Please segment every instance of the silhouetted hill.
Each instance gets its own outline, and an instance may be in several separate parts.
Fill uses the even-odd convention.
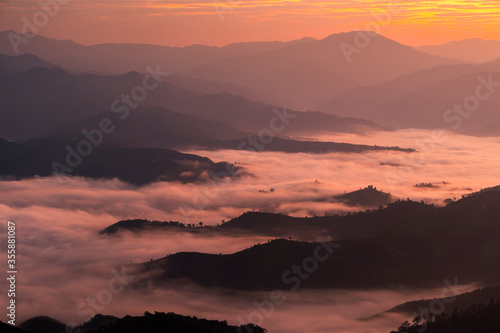
[[[105,146],[93,147],[93,151],[87,157],[75,157],[78,142],[72,142],[52,140],[30,140],[23,143],[15,143],[0,139],[0,174],[5,179],[16,179],[29,178],[35,176],[51,176],[54,172],[53,163],[58,162],[66,167],[57,167],[56,170],[65,174],[95,178],[117,178],[135,185],[143,185],[157,181],[201,182],[207,180],[206,174],[212,172],[217,173],[223,171],[229,176],[227,170],[234,170],[234,177],[241,175],[241,168],[224,162],[216,163],[207,158],[165,149],[131,149]],[[74,163],[80,160],[80,164],[74,167],[69,166],[71,170],[66,173],[68,151],[67,146],[72,150],[70,161]]]
[[[264,333],[268,331],[254,324],[249,324],[242,326],[231,326],[225,321],[212,320],[169,313],[156,312],[153,314],[145,312],[144,316],[126,316],[121,319],[113,316],[104,316],[99,314],[83,324],[75,328],[73,332],[92,333],[135,333],[139,332],[150,333],[177,332],[175,333],[236,333],[246,329],[246,330],[257,333]],[[2,327],[2,332],[20,333],[24,332],[43,333],[52,333],[67,332],[66,326],[57,320],[44,316],[40,316],[28,320],[21,324],[19,329],[0,322],[0,327]]]
[[[29,54],[25,54],[18,56],[11,56],[3,54],[0,54],[0,75],[6,73],[24,71],[37,67],[50,68],[60,68],[59,66],[49,63],[33,55]]]
[[[205,147],[209,149],[234,149],[254,151],[258,151],[259,147],[262,147],[261,151],[278,151],[290,153],[329,153],[333,152],[352,153],[360,153],[368,151],[394,151],[408,153],[412,153],[416,150],[412,148],[401,148],[396,146],[390,147],[376,146],[342,143],[314,141],[301,141],[286,139],[275,137],[270,143],[263,145],[257,142],[257,147],[250,144],[248,139],[243,140],[233,140],[215,141]]]
[[[132,148],[158,148],[181,149],[191,147],[213,150],[224,149],[258,151],[277,151],[291,153],[328,153],[332,152],[359,153],[367,151],[395,151],[409,153],[416,151],[412,148],[386,147],[343,143],[310,141],[300,141],[275,137],[267,144],[262,144],[256,136],[236,129],[226,124],[199,118],[194,116],[185,115],[166,110],[160,107],[150,107],[148,108],[139,108],[131,112],[125,120],[121,120],[118,114],[106,113],[97,115],[74,124],[58,126],[47,133],[46,137],[69,141],[85,139],[81,131],[98,128],[101,120],[105,118],[110,119],[116,127],[112,134],[106,135],[103,140],[104,145]],[[255,144],[251,144],[250,136],[257,140]]]
[[[334,199],[338,200],[349,206],[357,206],[374,207],[385,206],[394,201],[396,199],[388,193],[383,192],[378,190],[371,185],[366,188],[351,192],[340,195],[334,197]]]
[[[120,318],[114,316],[97,314],[96,315],[86,322],[79,326],[79,330],[80,329],[82,333],[89,333],[94,331],[98,329],[104,329],[109,326],[117,322]]]
[[[168,332],[191,333],[236,333],[246,329],[241,326],[229,326],[226,321],[222,321],[202,319],[195,317],[184,316],[171,313],[166,313],[156,312],[153,315],[147,312],[141,317],[135,317],[127,316],[119,320],[115,323],[105,328],[98,329],[93,333],[133,333],[137,332],[158,333]],[[250,323],[248,329],[256,333],[265,333],[266,330]]]
[[[39,333],[47,333],[52,332],[57,333],[66,331],[66,325],[58,320],[45,316],[38,316],[33,318],[32,318],[25,321],[19,325],[19,328],[23,330],[28,332]]]
[[[446,297],[441,297],[430,299],[425,299],[412,301],[401,304],[379,314],[373,316],[367,319],[375,318],[386,313],[402,313],[408,315],[415,313],[420,313],[422,309],[426,310],[421,314],[431,315],[429,308],[430,304],[436,304],[441,300],[445,306],[442,313],[453,314],[456,309],[462,310],[477,304],[483,303],[484,304],[488,303],[492,298],[496,299],[500,299],[500,287],[496,286],[497,287],[489,287],[477,289],[473,291],[455,295],[449,290],[446,291]],[[455,281],[448,281],[453,285]],[[460,282],[457,278],[457,282],[460,283]]]
[[[212,234],[216,232],[235,236],[245,234],[256,234],[274,237],[291,237],[302,240],[313,240],[321,236],[330,235],[338,239],[360,239],[372,237],[383,233],[388,230],[394,229],[403,224],[409,219],[415,217],[422,217],[434,212],[435,207],[411,201],[398,201],[391,204],[386,208],[373,212],[358,212],[345,215],[302,217],[293,217],[281,214],[254,212],[247,212],[218,226],[195,227],[174,221],[165,222],[142,220],[130,220],[120,221],[104,229],[100,233],[109,235],[118,233],[122,230],[137,232],[152,230],[159,230],[177,232],[187,232]]]
[[[14,326],[0,321],[0,331],[3,333],[27,333],[27,332]]]
[[[356,239],[373,237],[387,230],[394,228],[403,223],[413,216],[424,216],[433,212],[434,208],[431,206],[411,201],[398,201],[391,204],[386,208],[371,212],[366,212],[348,213],[348,215],[320,216],[316,216],[303,218],[299,217],[291,217],[286,215],[280,214],[253,212],[248,212],[221,225],[221,229],[238,230],[242,230],[260,234],[281,237],[295,236],[293,238],[299,238],[309,236],[306,238],[314,238],[321,236],[330,235],[336,239]]]
[[[427,318],[422,317],[416,318],[412,324],[408,322],[403,323],[397,331],[393,331],[390,333],[420,333],[424,331],[430,333],[467,333],[471,332],[484,333],[500,332],[500,302],[496,301],[492,298],[489,302],[485,303],[475,304],[465,309],[458,311],[454,311],[453,314],[444,313],[436,316],[431,316]]]
[[[23,329],[23,332],[42,333],[56,333],[73,332],[90,333],[100,329],[104,329],[117,322],[120,318],[113,316],[97,314],[86,322],[76,327],[73,327],[72,330],[68,330],[65,324],[53,318],[46,316],[39,316],[31,318],[23,322],[19,325],[19,329]]]
[[[459,277],[461,283],[480,282],[494,284],[500,277],[500,255],[497,247],[500,236],[500,191],[485,191],[470,196],[444,207],[431,209],[425,214],[411,214],[371,238],[339,241],[340,245],[327,259],[319,264],[317,271],[302,282],[305,288],[362,288],[389,287],[393,285],[422,286],[434,286],[442,284],[443,277]],[[161,273],[153,281],[159,285],[177,280],[189,280],[205,286],[217,286],[238,289],[270,289],[287,287],[281,278],[283,273],[312,254],[318,244],[298,241],[277,240],[266,244],[258,245],[243,251],[227,255],[216,255],[196,253],[178,253],[143,265],[146,272],[160,269]],[[387,209],[364,213],[374,218],[384,213]]]
[[[117,233],[122,230],[134,231],[138,232],[143,231],[159,229],[164,229],[162,230],[173,228],[178,229],[182,229],[186,228],[185,225],[179,222],[172,221],[168,222],[155,221],[151,221],[139,219],[129,220],[120,221],[103,229],[99,234],[113,234]]]

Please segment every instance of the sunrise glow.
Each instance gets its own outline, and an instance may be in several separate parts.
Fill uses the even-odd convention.
[[[267,1],[258,0],[168,1],[123,1],[119,2],[74,0],[64,5],[64,10],[39,32],[54,38],[70,38],[84,44],[112,42],[150,43],[177,46],[183,46],[192,44],[223,45],[234,42],[270,40],[290,40],[306,37],[323,38],[334,33],[363,29],[376,21],[375,16],[389,18],[379,30],[384,36],[413,45],[437,44],[449,41],[469,38],[500,39],[500,23],[497,18],[500,13],[500,4],[496,1],[474,1],[466,0],[444,1],[376,1],[358,0],[332,1],[277,0]],[[24,16],[30,18],[41,8],[37,1],[5,1],[0,12],[0,30],[11,29],[17,31],[22,29]],[[91,28],[85,23],[92,22]]]

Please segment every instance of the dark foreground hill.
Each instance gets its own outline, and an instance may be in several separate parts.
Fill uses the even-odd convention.
[[[401,148],[397,146],[375,146],[354,144],[330,142],[312,141],[300,141],[280,138],[276,137],[269,143],[263,144],[262,140],[258,142],[254,140],[258,138],[255,135],[252,140],[258,143],[253,145],[251,138],[232,140],[216,141],[205,147],[213,150],[224,149],[229,149],[255,151],[271,151],[293,153],[318,153],[318,154],[335,152],[346,153],[359,153],[371,151],[393,151],[407,153],[412,153],[416,150],[412,148]],[[266,136],[264,140],[269,140]]]
[[[81,176],[97,179],[104,178],[108,179],[116,178],[135,185],[143,185],[157,181],[201,182],[207,180],[207,175],[211,173],[236,177],[241,176],[242,168],[223,162],[215,163],[207,158],[190,154],[184,154],[176,151],[164,149],[142,149],[122,148],[106,146],[91,147],[91,152],[86,156],[81,156],[78,152],[78,141],[69,142],[54,140],[30,140],[23,143],[15,143],[0,139],[0,176],[4,179],[20,179],[38,176],[50,176],[54,174]]]
[[[65,328],[66,328],[65,324],[60,321],[50,317],[46,316],[38,316],[29,319],[20,324],[19,328],[27,332],[39,333],[50,332],[65,332]]]
[[[443,289],[440,294],[436,295],[441,297],[430,299],[424,299],[406,302],[381,313],[379,313],[368,318],[366,320],[374,319],[389,313],[399,313],[415,317],[415,313],[423,316],[430,316],[434,312],[445,313],[450,315],[454,313],[457,309],[462,310],[472,306],[475,304],[487,304],[492,298],[496,299],[500,299],[500,286],[488,287],[478,289],[468,292],[460,294],[455,294],[455,292],[452,288],[461,282],[457,280],[450,280],[446,279],[443,284]]]
[[[393,333],[420,333],[425,331],[427,333],[491,333],[500,331],[500,302],[491,299],[486,305],[483,303],[473,305],[465,309],[458,311],[454,311],[453,314],[444,313],[436,316],[416,318],[413,323],[406,322],[401,325],[398,330],[390,332]]]
[[[145,278],[144,282],[153,282],[159,286],[177,281],[193,281],[200,285],[252,290],[263,289],[290,288],[298,283],[308,288],[375,288],[402,285],[414,287],[441,286],[443,278],[458,278],[461,283],[481,282],[487,284],[493,284],[500,279],[500,191],[484,191],[465,198],[441,208],[434,208],[428,214],[409,214],[398,223],[370,238],[338,241],[336,245],[284,240],[275,240],[265,244],[260,244],[236,253],[225,255],[194,253],[177,253],[155,261],[145,263],[142,268],[146,273],[159,272],[154,278]],[[328,253],[321,261],[309,260],[319,252],[322,256]],[[383,210],[364,214],[378,215],[383,214]]]
[[[232,235],[251,234],[298,239],[303,240],[313,240],[321,236],[330,235],[336,239],[357,239],[370,238],[397,227],[412,218],[418,217],[423,219],[427,215],[435,213],[435,207],[411,201],[398,201],[391,204],[386,208],[374,211],[351,213],[345,216],[335,215],[331,216],[293,217],[282,214],[255,212],[247,212],[218,226],[205,226],[201,227],[191,224],[186,225],[176,221],[150,221],[142,219],[120,221],[103,229],[100,233],[104,235],[113,235],[125,230],[133,232],[157,231],[172,232],[188,232],[207,235],[220,234]]]
[[[23,330],[16,327],[12,325],[1,322],[0,323],[0,331],[4,333],[25,333],[27,332]]]
[[[61,322],[55,319],[44,316],[35,317],[28,320],[21,324],[20,329],[0,322],[0,328],[2,328],[2,332],[23,333],[52,333],[65,332],[98,333],[134,333],[138,332],[147,333],[161,333],[165,332],[188,333],[233,333],[247,331],[258,333],[263,333],[267,330],[253,324],[241,326],[231,326],[225,321],[210,320],[194,317],[184,316],[173,313],[166,313],[156,312],[153,314],[145,312],[144,316],[136,316],[138,317],[126,316],[122,319],[112,316],[97,315],[90,320],[79,326],[72,328],[68,328]]]
[[[208,180],[211,175],[221,175],[235,177],[241,176],[243,172],[240,167],[224,162],[215,163],[207,158],[196,155],[181,153],[175,150],[158,148],[158,136],[154,134],[144,141],[144,137],[130,147],[127,143],[133,143],[137,136],[119,135],[110,135],[117,145],[100,143],[108,139],[101,131],[100,135],[92,134],[84,136],[81,132],[75,136],[76,132],[68,136],[46,139],[33,139],[16,143],[0,139],[0,179],[20,179],[38,176],[49,176],[54,173],[95,178],[117,178],[134,185],[143,185],[157,181],[203,182]],[[410,153],[414,150],[407,149],[319,142],[303,142],[276,138],[269,146],[268,150],[275,151],[324,153],[333,152],[358,153],[373,150],[393,150]],[[204,141],[200,134],[184,141],[196,144],[192,141],[195,137],[199,137],[199,144],[208,149],[224,148],[229,149],[252,149],[247,140]],[[175,139],[167,147],[180,149],[186,145]],[[147,130],[139,129],[140,132],[151,132]],[[170,133],[163,136],[171,138]],[[126,141],[119,140],[126,137]]]
[[[194,317],[183,316],[172,313],[164,313],[156,312],[153,314],[146,312],[144,316],[140,317],[136,317],[126,316],[110,326],[93,331],[93,333],[133,333],[137,332],[158,333],[168,332],[189,333],[235,333],[248,330],[242,326],[229,326],[226,321],[222,321],[201,319]],[[264,333],[266,330],[249,323],[248,331],[259,333]]]

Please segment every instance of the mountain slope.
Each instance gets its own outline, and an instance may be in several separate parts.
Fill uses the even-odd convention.
[[[134,72],[116,76],[92,75],[74,75],[59,69],[35,68],[26,71],[0,75],[0,85],[4,87],[0,93],[0,103],[3,107],[0,111],[0,136],[14,140],[41,136],[54,127],[80,122],[112,110],[125,107],[130,110],[123,98],[130,95],[132,91],[143,84],[144,75]],[[201,125],[202,120],[187,116],[183,117],[196,123],[200,132],[207,131],[220,132],[220,138],[231,138],[240,137],[225,132],[236,133],[236,130],[213,122],[223,122],[243,130],[256,133],[271,126],[270,122],[280,114],[289,113],[293,119],[285,126],[275,124],[280,130],[280,135],[291,135],[324,132],[350,132],[361,133],[378,130],[390,130],[391,128],[360,119],[344,118],[317,112],[298,112],[275,107],[271,105],[256,102],[226,93],[205,95],[180,88],[168,83],[163,82],[147,94],[146,98],[134,106],[160,106],[183,114],[200,117],[208,120],[205,125]],[[118,104],[113,107],[115,100]]]
[[[317,112],[299,112],[283,107],[278,108],[272,105],[252,101],[242,97],[223,92],[215,94],[202,95],[194,93],[187,93],[174,86],[163,84],[158,89],[152,92],[144,102],[145,105],[156,106],[162,106],[180,113],[184,113],[207,119],[224,122],[242,130],[256,133],[265,128],[269,128],[272,119],[276,117],[276,113],[283,114],[290,114],[292,118],[284,127],[280,126],[280,135],[305,135],[313,133],[330,132],[338,132],[361,133],[372,131],[391,130],[391,127],[379,125],[373,122],[360,119],[339,116]]]
[[[307,288],[377,288],[403,284],[412,287],[441,285],[443,276],[458,276],[462,283],[482,282],[488,284],[500,279],[498,243],[500,236],[500,191],[492,190],[475,194],[424,215],[411,215],[395,227],[388,229],[373,238],[340,241],[336,244],[322,244],[283,240],[277,240],[228,255],[216,255],[196,253],[177,253],[158,260],[142,264],[142,268],[145,274],[140,284],[153,282],[160,286],[177,281],[191,281],[206,286],[217,286],[235,289],[260,289],[291,288],[298,283]],[[322,247],[331,254],[324,258],[302,280],[287,271],[313,255],[318,247]],[[153,272],[158,272],[154,277],[147,276]],[[384,211],[371,213],[376,215]]]
[[[371,185],[366,188],[351,192],[336,196],[333,198],[339,201],[351,206],[378,207],[387,205],[396,199],[389,194],[378,190]]]
[[[496,332],[500,331],[500,302],[492,298],[486,303],[474,304],[467,308],[457,311],[452,314],[443,313],[435,316],[431,315],[426,317],[422,316],[416,318],[412,324],[407,321],[400,326],[397,331],[393,331],[390,333],[419,333],[425,331],[431,333],[463,333],[476,332],[481,333]]]
[[[38,317],[31,318],[25,321],[19,325],[19,328],[28,332],[38,333],[55,332],[64,332],[66,329],[66,325],[58,320],[45,316],[36,316]]]
[[[410,74],[400,76],[392,80],[380,84],[363,87],[354,88],[338,95],[331,99],[322,102],[317,105],[318,109],[326,112],[338,114],[344,116],[348,115],[361,117],[362,116],[372,119],[376,116],[373,111],[376,107],[417,90],[436,83],[440,81],[452,79],[464,74],[480,72],[480,68],[471,64],[461,64],[457,65],[448,65],[435,67]]]
[[[489,61],[500,58],[500,41],[492,40],[485,40],[478,38],[469,39],[454,41],[439,45],[427,45],[416,47],[417,50],[438,56],[454,59],[459,59],[464,61],[480,63]]]
[[[216,173],[223,171],[225,175],[235,177],[240,175],[240,168],[224,162],[215,163],[207,158],[165,149],[131,149],[103,146],[93,147],[88,155],[83,157],[77,152],[81,149],[78,141],[38,140],[30,140],[21,144],[9,142],[0,138],[0,176],[4,179],[17,179],[30,178],[36,176],[51,176],[54,172],[97,179],[109,179],[116,178],[135,185],[145,185],[157,181],[202,182],[208,180],[210,171]],[[226,170],[234,170],[231,174]],[[82,148],[86,151],[89,148]]]
[[[321,236],[328,235],[334,235],[336,239],[365,239],[379,235],[388,230],[392,230],[403,224],[411,217],[423,217],[433,213],[435,208],[424,204],[407,201],[398,201],[391,204],[385,209],[370,213],[364,212],[355,213],[344,216],[335,215],[331,216],[295,217],[279,214],[256,212],[247,212],[218,226],[191,227],[179,222],[172,221],[166,222],[142,220],[130,220],[120,221],[103,229],[99,234],[104,235],[119,235],[120,231],[142,232],[155,231],[205,233],[209,235],[224,233],[234,236],[254,234],[276,237],[292,237],[299,240],[314,240]]]
[[[373,115],[377,114],[377,119],[392,125],[402,127],[427,128],[433,129],[438,127],[457,131],[464,134],[481,135],[498,135],[500,131],[500,116],[497,111],[500,100],[500,94],[494,92],[499,88],[494,86],[487,87],[482,83],[491,80],[497,85],[499,84],[500,73],[484,72],[480,73],[466,74],[453,79],[438,82],[415,91],[374,108]],[[482,86],[481,95],[487,94],[487,97],[481,100],[476,97],[478,86]],[[493,93],[489,93],[488,89],[493,89]],[[455,111],[455,105],[459,108]]]
[[[9,333],[29,333],[25,331],[21,329],[20,329],[15,326],[8,324],[5,323],[0,321],[0,329],[2,332]]]
[[[89,132],[100,138],[95,139],[107,146],[131,148],[161,148],[178,149],[193,148],[215,150],[223,149],[257,151],[275,151],[293,153],[314,153],[321,154],[334,152],[353,153],[361,153],[367,151],[395,151],[405,153],[412,153],[416,151],[412,148],[386,147],[343,143],[312,141],[300,141],[275,137],[267,142],[268,138],[263,136],[264,140],[246,132],[240,131],[228,125],[166,110],[160,107],[142,107],[131,111],[125,119],[121,119],[121,115],[109,112],[97,115],[79,122],[67,125],[61,125],[48,132],[45,137],[66,141],[86,140]],[[103,119],[111,122],[113,129],[112,134],[95,134]],[[258,140],[253,143],[253,139]]]
[[[235,333],[247,330],[257,333],[264,333],[267,331],[254,324],[249,324],[242,326],[234,326],[228,325],[226,321],[210,320],[194,317],[180,315],[170,312],[168,313],[156,312],[152,314],[146,311],[143,316],[133,316],[128,315],[122,318],[110,316],[105,316],[98,314],[83,324],[78,326],[71,330],[75,332],[90,333],[134,333],[138,332],[157,333],[169,332],[190,333]],[[29,319],[21,324],[19,329],[12,327],[5,332],[20,332],[45,333],[64,332],[68,330],[66,326],[57,320],[46,316],[41,316]],[[0,322],[0,328],[7,325]]]
[[[455,309],[464,309],[479,303],[487,304],[492,298],[500,300],[500,287],[496,286],[494,287],[487,287],[456,295],[453,295],[452,290],[447,290],[445,297],[443,297],[432,299],[425,299],[407,302],[396,306],[386,311],[371,317],[372,318],[388,313],[402,313],[408,315],[421,312],[421,309],[425,309],[429,312],[429,305],[438,303],[440,300],[445,304],[449,304],[449,306],[445,306],[443,313],[451,314],[455,313]],[[459,280],[455,281],[450,281],[451,285]],[[421,314],[429,314],[425,312]]]
[[[249,324],[242,326],[234,326],[228,325],[226,321],[208,320],[195,317],[184,316],[173,313],[166,313],[156,312],[153,314],[146,312],[144,316],[138,317],[127,316],[108,326],[98,329],[93,333],[127,333],[144,332],[146,327],[148,333],[178,332],[181,333],[233,333],[242,332],[243,330],[258,333],[265,333],[266,330],[254,324]]]
[[[331,99],[322,102],[317,105],[318,109],[326,112],[338,114],[343,116],[348,115],[358,117],[365,117],[372,119],[376,116],[374,109],[401,97],[416,91],[440,82],[455,79],[461,76],[476,73],[482,73],[489,72],[491,73],[500,72],[500,60],[490,62],[481,64],[463,64],[439,66],[406,75],[402,75],[394,79],[384,83],[370,86],[355,88],[345,92]]]
[[[214,141],[242,138],[250,134],[225,124],[167,110],[160,107],[139,107],[129,112],[127,118],[121,119],[122,113],[115,113],[111,112],[103,113],[73,124],[58,126],[47,133],[46,138],[58,138],[66,140],[80,140],[86,137],[81,133],[85,130],[90,131],[98,128],[102,119],[110,119],[115,128],[112,133],[104,136],[103,141],[105,145],[135,148],[172,148],[178,146],[204,145]]]
[[[52,64],[41,59],[33,55],[29,54],[25,54],[18,56],[12,56],[8,55],[0,54],[0,75],[12,72],[26,71],[35,67],[54,68],[60,68],[59,66]]]
[[[426,54],[388,39],[379,35],[370,39],[370,44],[359,53],[353,56],[352,63],[348,63],[340,47],[344,42],[353,45],[358,32],[351,32],[332,35],[322,40],[315,40],[288,46],[278,50],[269,51],[251,55],[235,57],[201,66],[182,72],[184,76],[235,84],[262,89],[286,101],[292,107],[300,109],[309,108],[318,102],[334,96],[350,88],[384,82],[403,74],[407,74],[440,65],[456,63],[458,62]]]
[[[33,68],[27,71],[0,75],[0,84],[3,88],[0,92],[0,103],[2,107],[0,111],[0,136],[7,138],[14,139],[34,137],[42,135],[49,129],[60,124],[75,122],[108,110],[112,100],[106,94],[96,87],[88,84],[81,77],[77,77],[59,69]]]
[[[307,38],[290,42],[265,42],[232,44],[224,47],[214,47],[195,45],[182,48],[142,44],[107,44],[84,46],[68,40],[56,40],[37,35],[25,45],[20,45],[20,53],[31,53],[52,63],[60,65],[71,71],[113,73],[123,73],[131,71],[145,72],[147,66],[154,67],[158,65],[162,71],[194,78],[217,82],[221,85],[228,84],[242,86],[240,92],[253,99],[278,102],[300,110],[305,108],[309,109],[318,103],[334,96],[350,88],[384,82],[401,75],[440,65],[456,63],[460,62],[426,54],[378,35],[369,39],[369,45],[352,57],[352,62],[348,63],[344,54],[340,47],[344,43],[354,46],[359,31],[332,35],[322,40]],[[12,31],[0,32],[0,53],[11,55],[15,53],[7,37]],[[263,96],[257,91],[264,91]]]
[[[423,128],[445,128],[455,130],[461,133],[475,135],[498,135],[499,131],[500,117],[496,111],[499,100],[498,87],[500,80],[500,60],[478,65],[464,65],[442,66],[423,71],[410,75],[402,76],[384,84],[350,90],[319,106],[323,111],[375,120],[379,122],[402,128],[408,127]],[[476,95],[479,88],[481,100]],[[463,111],[455,110],[455,104]],[[477,111],[467,111],[472,110],[477,107]]]
[[[193,45],[185,47],[174,47],[145,44],[117,44],[111,43],[85,46],[69,40],[59,40],[45,37],[41,35],[35,35],[28,43],[19,45],[19,54],[30,53],[38,56],[50,62],[58,64],[71,71],[82,72],[96,72],[120,74],[132,71],[144,72],[147,66],[155,67],[158,63],[163,72],[175,72],[203,64],[236,56],[252,54],[281,48],[290,45],[307,41],[307,39],[285,42],[260,42],[231,44],[224,47],[216,47],[200,45]],[[8,38],[12,31],[2,31],[0,35],[0,53],[11,55],[17,55]]]

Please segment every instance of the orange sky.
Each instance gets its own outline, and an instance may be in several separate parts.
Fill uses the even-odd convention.
[[[123,42],[146,43],[180,46],[193,44],[224,45],[232,42],[266,40],[291,40],[307,36],[322,38],[333,33],[355,30],[363,30],[367,24],[375,22],[374,15],[390,16],[390,20],[380,28],[380,33],[408,45],[437,44],[449,41],[475,37],[500,40],[500,1],[477,1],[461,0],[445,1],[351,0],[329,1],[294,0],[176,0],[169,1],[157,0],[148,1],[130,0],[41,0],[47,3],[57,1],[68,4],[60,5],[59,12],[39,27],[39,34],[60,39],[71,39],[82,44],[92,44],[108,42]],[[33,22],[33,16],[42,9],[36,0],[0,1],[0,30],[12,29],[19,32],[23,26],[23,17]]]

